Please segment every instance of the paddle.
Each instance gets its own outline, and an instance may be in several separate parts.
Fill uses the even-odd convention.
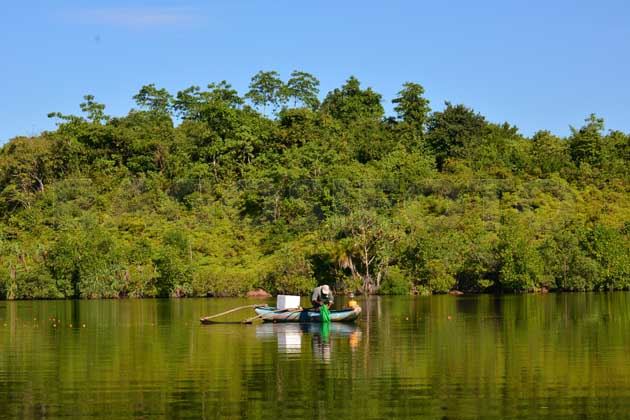
[[[294,308],[292,309],[285,309],[272,311],[257,315],[254,317],[241,321],[242,324],[249,324],[253,323],[253,321],[260,318],[264,318],[266,316],[271,314],[289,312],[289,313],[300,312],[304,309],[300,308]]]
[[[199,320],[203,323],[205,322],[210,323],[241,323],[239,322],[227,322],[215,321],[211,321],[212,318],[214,318],[228,314],[239,310],[264,306],[264,305],[257,304],[253,304],[251,305],[247,305],[238,307],[213,315],[204,317]]]

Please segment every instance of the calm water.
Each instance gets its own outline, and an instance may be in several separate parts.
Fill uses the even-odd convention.
[[[334,324],[327,330],[318,325],[198,325],[199,317],[251,302],[243,299],[0,302],[0,417],[57,417],[61,416],[207,418],[453,418],[622,418],[630,416],[630,293],[621,292],[606,294],[580,294],[453,297],[449,296],[378,298],[359,300],[365,311],[357,325]],[[253,313],[246,311],[231,320],[243,319]]]

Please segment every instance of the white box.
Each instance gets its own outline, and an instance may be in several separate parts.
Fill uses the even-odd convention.
[[[277,295],[277,304],[276,306],[277,310],[291,309],[300,308],[300,296],[284,295]]]

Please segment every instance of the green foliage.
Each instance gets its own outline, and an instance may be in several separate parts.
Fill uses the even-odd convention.
[[[267,279],[267,288],[270,290],[279,294],[299,294],[308,295],[313,289],[317,285],[313,276],[312,264],[307,258],[309,251],[308,249],[302,249],[295,245],[292,247],[287,246],[277,251],[273,257],[272,264],[273,264]]]
[[[547,175],[555,172],[559,172],[563,169],[568,167],[570,163],[570,159],[568,151],[567,142],[552,134],[548,131],[538,131],[532,138],[532,146],[531,157],[532,165],[537,173],[541,175]]]
[[[392,201],[397,202],[414,197],[423,189],[425,179],[435,176],[434,159],[429,155],[416,151],[412,152],[408,152],[405,148],[399,147],[382,158],[379,162],[379,172],[383,174],[379,186],[382,190],[387,191],[389,196]]]
[[[523,232],[512,232],[510,228],[502,235],[498,249],[500,259],[499,270],[499,284],[504,290],[516,292],[522,292],[533,291],[540,283],[543,270],[543,264],[540,255],[528,240],[527,237],[520,236]]]
[[[34,138],[16,137],[0,149],[0,298],[109,298],[171,296],[232,296],[260,287],[275,293],[307,293],[315,284],[328,283],[337,289],[375,293],[444,293],[454,289],[470,292],[519,292],[545,290],[617,290],[630,288],[630,182],[630,136],[616,130],[604,134],[603,121],[592,116],[566,140],[543,130],[527,140],[510,123],[494,124],[466,106],[447,103],[444,110],[431,113],[421,85],[407,82],[393,101],[397,117],[385,118],[380,95],[351,78],[341,87],[330,91],[319,107],[319,81],[311,74],[295,70],[285,84],[276,72],[259,72],[245,97],[264,112],[257,112],[225,81],[186,88],[174,94],[146,84],[134,98],[141,109],[116,118],[104,115],[105,107],[88,94],[80,106],[85,117],[53,113],[59,120],[57,129]],[[267,106],[279,112],[265,116]]]
[[[599,267],[595,269],[598,273],[595,286],[598,290],[613,290],[626,289],[630,288],[630,249],[627,240],[619,231],[603,225],[597,224],[586,235],[583,245],[585,252]]]
[[[390,266],[378,291],[379,294],[388,295],[407,295],[411,293],[412,284],[410,280],[400,268],[396,266]]]
[[[156,88],[154,84],[150,84],[142,87],[138,93],[133,98],[136,103],[141,107],[154,112],[163,113],[167,113],[172,105],[173,99],[172,95],[166,90]]]
[[[426,123],[430,112],[429,101],[423,96],[425,92],[421,85],[416,83],[407,82],[403,84],[403,89],[399,92],[397,97],[391,102],[395,104],[394,108],[399,119],[413,128],[420,135],[424,133]]]
[[[164,247],[153,261],[157,271],[157,277],[156,282],[157,296],[162,297],[174,296],[179,297],[192,295],[192,286],[191,284],[193,279],[191,262],[182,257],[178,249],[174,247]]]
[[[487,127],[487,123],[484,117],[463,105],[453,105],[449,102],[446,102],[444,111],[436,112],[431,115],[428,121],[427,141],[430,146],[437,159],[438,167],[442,168],[446,159],[454,157],[461,157],[467,148],[474,148],[478,143],[486,131]]]
[[[285,86],[279,77],[279,73],[275,71],[260,71],[253,77],[249,86],[249,90],[246,94],[245,97],[251,100],[254,105],[263,107],[263,114],[265,111],[267,106],[270,105],[275,109],[286,101],[287,97],[287,91]],[[292,92],[294,95],[296,92]]]
[[[601,164],[604,150],[603,139],[602,133],[604,129],[604,120],[596,117],[595,114],[591,114],[585,121],[586,123],[580,130],[571,127],[572,136],[569,139],[569,146],[571,157],[576,165],[584,163],[595,166]]]
[[[381,102],[381,95],[375,92],[370,88],[363,90],[361,88],[359,80],[352,75],[341,88],[335,89],[327,95],[322,104],[322,111],[347,124],[353,122],[363,120],[378,120],[383,117],[384,111]]]
[[[75,297],[79,296],[80,270],[79,272],[80,254],[75,243],[76,235],[65,235],[58,238],[49,251],[46,266],[48,270],[57,282],[59,290],[65,297]]]
[[[93,123],[100,124],[108,121],[110,117],[104,114],[105,105],[97,102],[93,99],[95,99],[93,95],[85,95],[84,98],[85,102],[80,104],[80,109],[86,114],[89,121]]]
[[[221,266],[223,267],[203,266],[197,269],[193,274],[192,284],[194,296],[214,296],[216,297],[241,295],[262,283],[262,275],[255,269],[248,269],[240,267]]]
[[[401,239],[402,232],[392,223],[380,214],[372,210],[357,209],[346,216],[331,217],[326,228],[329,237],[339,243],[337,262],[340,268],[348,270],[352,278],[362,278],[361,291],[368,293],[379,290],[383,278],[394,256],[394,247]]]
[[[449,267],[442,260],[429,260],[426,265],[426,273],[427,279],[426,283],[429,289],[438,293],[445,293],[451,290],[456,285],[456,281]]]
[[[203,91],[197,86],[192,86],[177,92],[176,97],[173,101],[172,109],[183,118],[187,120],[200,120],[213,109],[220,110],[234,109],[239,107],[244,103],[243,99],[239,96],[237,91],[233,89],[231,85],[225,81],[208,84],[208,91]]]
[[[294,101],[292,106],[296,107],[298,101],[302,103],[306,108],[315,109],[319,106],[319,100],[318,98],[320,81],[314,76],[305,72],[296,70],[291,73],[291,78],[287,81],[286,88],[286,96]]]
[[[147,297],[154,297],[158,295],[158,290],[156,286],[157,272],[155,267],[151,262],[144,264],[139,264],[131,263],[122,274],[122,284],[120,296],[123,297],[132,297],[136,298]]]

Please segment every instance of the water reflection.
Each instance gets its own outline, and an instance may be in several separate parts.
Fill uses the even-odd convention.
[[[278,351],[282,353],[300,353],[302,345],[302,331],[299,324],[293,324],[289,323],[283,324],[273,324],[265,323],[256,327],[256,337],[264,341],[268,341],[277,340]]]
[[[361,341],[362,333],[360,327],[354,324],[336,323],[325,324],[315,323],[265,323],[256,326],[256,338],[262,341],[277,341],[278,353],[291,354],[297,354],[302,353],[303,347],[307,347],[310,344],[314,358],[325,362],[330,361],[333,347],[335,341],[342,342],[347,342],[353,351],[357,349]]]
[[[102,301],[0,301],[0,418],[78,417],[83,418],[356,418],[361,420],[411,418],[627,418],[630,411],[630,292],[544,295],[395,297],[371,297],[360,302],[364,310],[356,324],[273,324],[251,325],[231,324],[199,325],[198,317],[257,302],[243,299],[162,299]],[[241,321],[240,313],[225,321]]]

